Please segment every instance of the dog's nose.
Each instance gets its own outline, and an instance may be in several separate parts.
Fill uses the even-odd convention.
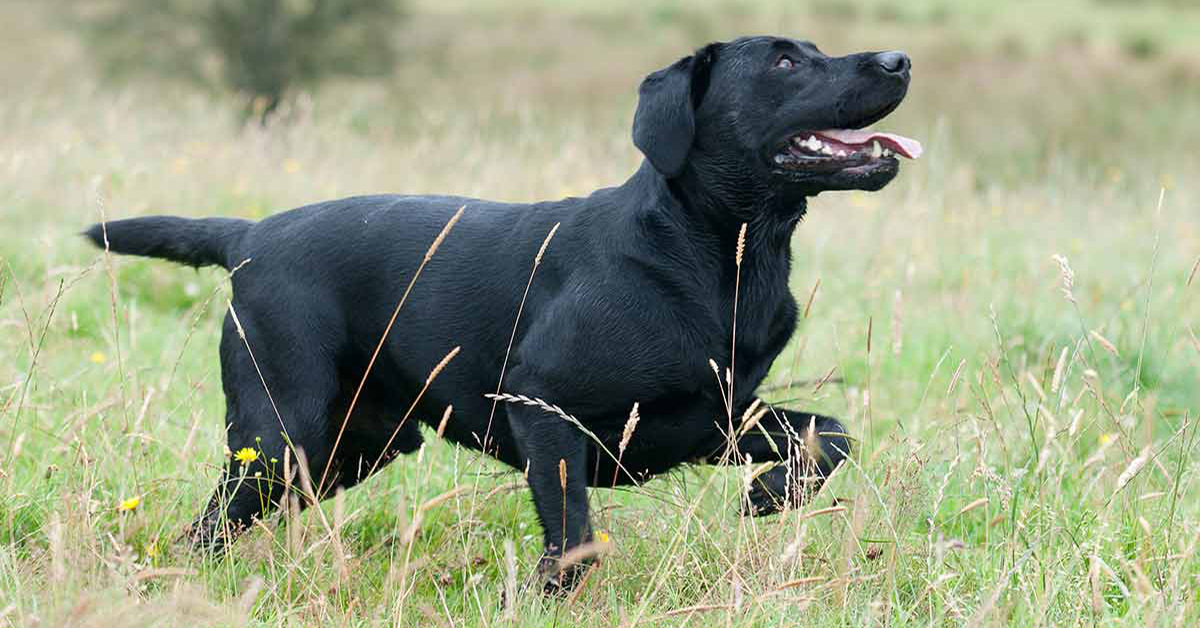
[[[901,74],[908,71],[911,66],[911,62],[909,58],[905,53],[898,51],[890,51],[880,53],[874,56],[874,61],[886,72],[894,74]]]

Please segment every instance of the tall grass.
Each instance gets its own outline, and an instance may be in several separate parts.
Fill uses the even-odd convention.
[[[1196,487],[1200,369],[1198,156],[1188,142],[1200,125],[1199,52],[1168,36],[1155,59],[1131,59],[1120,49],[1119,2],[1021,33],[973,23],[968,11],[898,22],[875,8],[846,17],[787,4],[727,4],[690,14],[664,3],[628,22],[593,8],[535,13],[523,2],[519,11],[416,7],[408,61],[391,82],[348,86],[299,101],[276,125],[240,128],[224,103],[172,87],[97,84],[76,45],[42,10],[0,9],[22,26],[12,40],[49,62],[37,68],[5,57],[0,111],[0,450],[0,619],[15,625],[690,625],[1194,625],[1200,618],[1200,499]],[[863,446],[810,504],[776,517],[752,520],[737,516],[750,468],[688,467],[636,488],[591,493],[595,528],[610,545],[582,588],[570,601],[547,604],[530,584],[542,542],[521,474],[434,438],[369,481],[300,514],[296,503],[255,526],[225,558],[196,555],[176,540],[204,503],[225,459],[216,345],[228,287],[223,273],[98,255],[74,234],[94,220],[154,212],[257,217],[311,201],[362,192],[444,192],[523,201],[580,193],[623,180],[639,161],[628,131],[637,81],[710,36],[763,31],[800,32],[832,52],[904,46],[916,63],[912,95],[884,127],[925,139],[929,153],[880,194],[829,194],[815,200],[794,241],[793,289],[805,306],[801,327],[766,382],[768,402],[839,416]],[[289,455],[283,480],[308,493],[321,477],[305,478]],[[1054,25],[1090,32],[1088,40],[1056,35]],[[1172,29],[1196,23],[1195,12],[1182,12]]]

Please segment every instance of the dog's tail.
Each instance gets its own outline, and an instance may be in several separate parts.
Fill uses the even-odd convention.
[[[117,253],[161,258],[195,267],[217,265],[230,269],[242,260],[234,258],[243,235],[253,223],[243,219],[218,218],[190,219],[170,216],[150,216],[94,224],[82,234],[98,247]]]

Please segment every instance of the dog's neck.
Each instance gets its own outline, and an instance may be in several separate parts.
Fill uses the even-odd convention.
[[[743,224],[747,226],[744,255],[756,267],[763,264],[774,266],[773,262],[790,262],[790,240],[795,228],[806,212],[806,198],[802,196],[784,197],[764,185],[748,185],[716,190],[700,183],[703,179],[717,180],[723,177],[702,171],[702,166],[686,168],[678,177],[667,179],[648,162],[644,162],[629,182],[649,185],[662,199],[661,207],[694,234],[695,241],[710,245],[705,247],[721,259],[733,262],[736,256],[739,233]]]

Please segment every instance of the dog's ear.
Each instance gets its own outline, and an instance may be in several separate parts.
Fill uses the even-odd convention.
[[[640,85],[638,103],[633,122],[633,142],[659,172],[667,177],[677,176],[682,170],[695,135],[695,112],[707,89],[711,70],[719,43],[713,43],[665,68],[648,75]]]

